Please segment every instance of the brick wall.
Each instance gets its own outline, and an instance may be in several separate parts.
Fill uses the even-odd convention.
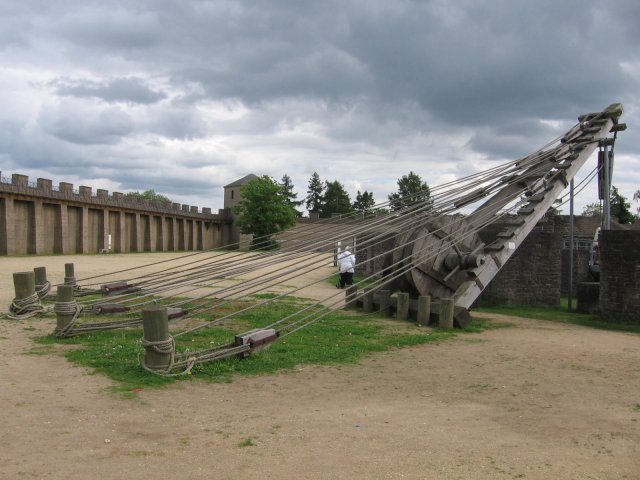
[[[630,323],[640,325],[640,231],[635,230],[621,231],[608,230],[603,232],[600,248],[601,281],[600,292],[600,314],[603,320]]]
[[[526,305],[544,305],[557,306],[560,302],[561,280],[561,260],[562,234],[558,232],[534,230],[527,237],[518,249],[483,292],[477,301],[479,305],[511,304]]]
[[[577,289],[577,284],[581,282],[590,282],[594,281],[589,274],[589,262],[590,252],[587,250],[574,250],[573,281],[573,292],[575,297]],[[561,294],[564,296],[568,296],[570,254],[570,249],[563,249],[562,251]]]

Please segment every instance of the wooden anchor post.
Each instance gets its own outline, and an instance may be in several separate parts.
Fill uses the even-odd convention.
[[[419,296],[418,300],[417,323],[420,326],[427,326],[430,320],[431,304],[431,296]]]
[[[367,313],[369,313],[373,312],[374,308],[374,291],[371,289],[367,289],[363,297],[363,311]]]
[[[59,285],[57,289],[57,300],[53,310],[56,312],[56,332],[62,333],[69,329],[75,317],[75,308],[69,308],[71,307],[75,307],[74,290],[74,285]]]
[[[380,290],[378,293],[380,312],[381,315],[390,315],[391,311],[391,292],[388,290]]]
[[[47,280],[47,278],[46,267],[34,267],[34,272],[35,284],[36,286],[40,286],[46,284]]]
[[[152,307],[143,310],[143,333],[142,344],[145,350],[143,365],[147,369],[155,371],[167,371],[171,369],[174,352],[173,339],[169,336],[168,317],[167,307]]]
[[[65,271],[64,284],[67,285],[71,285],[75,286],[76,285],[76,281],[74,269],[74,263],[66,263],[65,266]]]
[[[47,296],[51,287],[51,286],[47,279],[46,267],[34,267],[35,287],[39,298],[41,299]]]
[[[356,300],[358,288],[354,285],[351,285],[346,288],[345,295],[345,308],[356,308],[357,300]]]
[[[35,291],[35,276],[33,271],[28,272],[17,272],[13,274],[15,297],[10,306],[9,311],[9,317],[15,319],[27,318],[35,315],[44,310]]]
[[[409,312],[409,293],[403,292],[399,292],[397,295],[397,320],[407,320]]]
[[[439,314],[438,327],[444,329],[452,329],[453,327],[454,304],[454,300],[451,298],[441,298],[440,301],[440,310]]]
[[[14,287],[15,293],[15,298],[17,302],[24,300],[34,295],[35,295],[35,276],[33,271],[29,272],[17,272],[13,274]]]

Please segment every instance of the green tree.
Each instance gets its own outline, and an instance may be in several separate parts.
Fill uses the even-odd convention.
[[[281,185],[268,176],[264,175],[253,179],[242,188],[242,201],[233,209],[239,217],[237,223],[242,234],[254,234],[251,249],[271,249],[277,246],[273,240],[272,235],[295,224],[296,218],[296,211],[289,203]]]
[[[317,172],[314,172],[311,177],[308,186],[306,201],[306,208],[310,213],[312,212],[317,213],[321,212],[322,208],[324,190],[324,186]]]
[[[173,201],[167,197],[161,194],[157,193],[152,188],[141,193],[137,191],[133,192],[126,193],[124,196],[125,198],[138,201],[144,201],[157,202],[164,205],[169,205],[173,203]]]
[[[295,210],[298,217],[301,217],[303,212],[296,209],[299,207],[305,202],[302,200],[297,200],[297,194],[293,190],[294,186],[292,181],[290,177],[286,174],[284,174],[281,180],[281,187],[289,205]]]
[[[635,219],[630,209],[630,204],[624,196],[618,192],[618,188],[612,185],[610,200],[610,209],[611,217],[617,218],[620,224],[629,224],[633,223]]]
[[[353,204],[352,209],[360,213],[365,214],[370,213],[375,205],[375,201],[373,197],[373,194],[365,190],[362,194],[358,189],[356,199]]]
[[[335,180],[333,182],[325,181],[325,193],[323,197],[322,206],[320,216],[324,218],[329,218],[333,213],[347,214],[352,211],[351,199],[341,183]]]
[[[398,191],[388,195],[390,206],[392,211],[396,211],[414,205],[426,202],[431,205],[431,198],[430,190],[426,182],[422,181],[421,176],[411,171],[407,174],[398,179]]]
[[[602,214],[602,205],[598,202],[594,202],[588,204],[584,206],[582,213],[583,216],[588,216],[592,217],[601,216]]]

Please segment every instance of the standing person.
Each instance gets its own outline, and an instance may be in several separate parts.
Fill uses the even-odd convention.
[[[351,247],[347,246],[337,257],[337,261],[340,274],[340,280],[338,285],[336,285],[336,289],[337,288],[345,289],[345,285],[353,285],[353,275],[355,270],[356,260],[355,255],[351,251]]]

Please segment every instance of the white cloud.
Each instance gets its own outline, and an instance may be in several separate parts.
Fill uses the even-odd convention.
[[[472,0],[419,2],[331,0],[327,2],[269,1],[151,2],[147,0],[67,0],[59,2],[3,2],[0,20],[0,170],[47,176],[112,190],[153,188],[184,203],[222,208],[222,186],[251,172],[280,178],[289,173],[302,199],[314,170],[324,179],[341,181],[354,199],[357,190],[371,190],[379,203],[396,187],[396,180],[413,169],[433,186],[529,153],[559,135],[581,115],[620,101],[625,105],[629,130],[620,134],[614,182],[629,199],[638,188],[640,136],[632,126],[640,124],[638,89],[640,57],[637,23],[640,8],[635,0],[618,1],[614,9],[593,0],[518,2],[499,0],[481,5]],[[604,39],[610,38],[610,25],[616,25],[615,49]]]

